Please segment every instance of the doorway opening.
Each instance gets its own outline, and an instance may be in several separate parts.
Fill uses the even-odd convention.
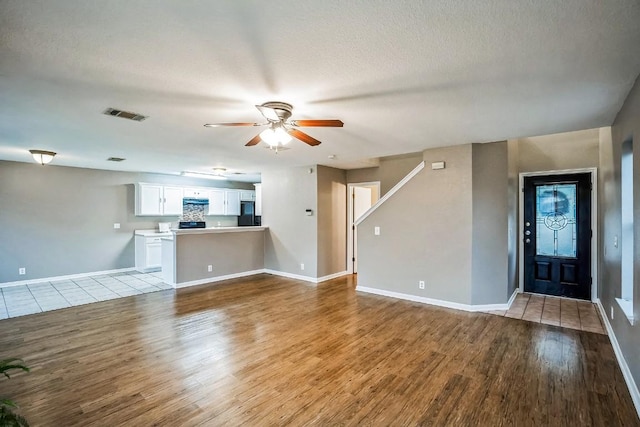
[[[359,218],[377,202],[380,197],[380,182],[365,182],[363,183],[356,183],[348,184],[348,210],[347,227],[348,231],[347,246],[347,267],[348,272],[353,274],[357,273],[357,230],[354,224]]]
[[[593,183],[595,179],[595,170],[579,170],[525,174],[521,174],[520,233],[520,267],[521,291],[525,292],[588,300],[592,300],[597,294],[595,290],[596,284],[593,279],[596,275],[597,246],[596,229],[596,199]]]

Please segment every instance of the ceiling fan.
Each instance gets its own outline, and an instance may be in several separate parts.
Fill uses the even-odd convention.
[[[267,121],[263,123],[252,123],[248,122],[230,123],[221,123],[205,124],[204,127],[239,126],[267,126],[269,127],[257,135],[248,142],[245,146],[252,146],[256,145],[261,141],[266,142],[271,148],[276,150],[289,142],[293,137],[311,146],[317,146],[322,142],[297,129],[299,127],[343,127],[343,122],[337,119],[327,120],[289,120],[292,114],[293,106],[290,104],[282,102],[266,102],[260,105],[256,105],[257,108]]]

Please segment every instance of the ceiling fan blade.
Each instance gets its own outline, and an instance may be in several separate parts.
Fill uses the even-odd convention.
[[[305,127],[343,127],[344,123],[341,120],[334,119],[330,120],[293,120],[289,123],[294,126]]]
[[[203,126],[208,127],[213,127],[232,126],[261,126],[264,124],[259,123],[239,122],[235,123],[220,123],[206,124]]]
[[[252,146],[256,145],[260,142],[262,141],[259,134],[258,134],[248,142],[245,146]]]
[[[269,120],[275,121],[279,121],[281,120],[277,113],[275,109],[261,105],[256,105],[256,107],[260,112],[263,116]]]
[[[304,142],[311,146],[316,146],[318,145],[322,142],[301,131],[296,129],[291,129],[287,131],[289,134],[303,142]]]

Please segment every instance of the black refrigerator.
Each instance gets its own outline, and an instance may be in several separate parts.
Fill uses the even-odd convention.
[[[251,201],[241,201],[240,210],[240,216],[238,216],[238,226],[253,226],[255,219],[255,202]]]

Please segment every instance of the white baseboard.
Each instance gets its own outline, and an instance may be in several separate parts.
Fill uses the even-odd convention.
[[[283,277],[314,283],[316,284],[339,277],[349,274],[347,271],[340,272],[318,278],[315,278],[310,276],[306,276],[285,272],[274,270],[268,269],[264,269],[263,273],[266,273]]]
[[[345,270],[345,271],[340,272],[329,275],[323,276],[319,278],[318,278],[316,283],[319,283],[330,280],[347,275],[352,274]]]
[[[509,309],[519,293],[521,292],[517,286],[516,289],[515,289],[507,303],[507,310]]]
[[[57,276],[33,279],[9,282],[0,283],[0,288],[25,285],[45,282],[56,281],[69,280],[93,276],[112,274],[124,272],[136,271],[137,270],[134,267],[128,268],[110,270],[98,271],[68,275],[61,276]]]
[[[357,286],[356,291],[368,293],[395,298],[432,305],[460,310],[470,312],[478,312],[500,310],[508,310],[515,297],[517,294],[517,289],[512,295],[508,303],[504,304],[494,304],[472,305],[465,304],[448,301],[429,298],[379,289],[361,286]]]
[[[600,299],[596,299],[595,303],[599,310],[602,318],[604,321],[607,332],[619,365],[637,412],[639,419],[640,417],[640,392],[628,366],[609,320],[606,311],[602,305]]]
[[[266,271],[263,269],[256,270],[243,272],[220,276],[201,279],[187,282],[175,283],[168,283],[175,288],[182,288],[223,281],[226,280],[244,277],[263,273]]]

